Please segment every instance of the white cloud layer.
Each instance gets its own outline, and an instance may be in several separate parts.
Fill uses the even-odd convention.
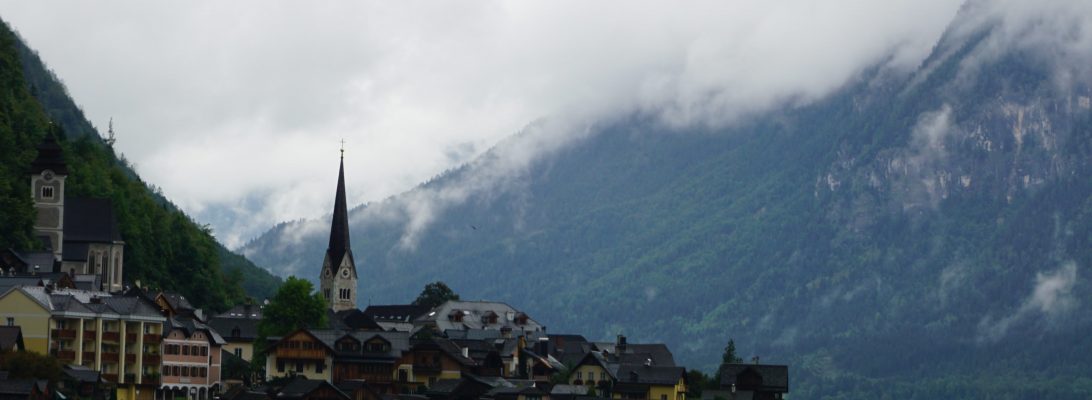
[[[669,125],[725,124],[745,114],[782,104],[808,102],[833,91],[864,68],[883,62],[895,68],[914,68],[926,56],[962,3],[957,0],[838,1],[716,1],[670,4],[647,2],[230,2],[131,2],[0,1],[0,16],[19,31],[66,83],[93,123],[101,127],[113,116],[120,149],[145,177],[185,210],[212,224],[219,237],[234,247],[278,221],[321,216],[331,208],[339,140],[345,138],[350,204],[378,200],[405,190],[435,174],[469,160],[500,140],[542,117],[589,121],[635,111],[659,113]]]
[[[1041,272],[1036,275],[1035,285],[1032,292],[1012,314],[996,319],[991,316],[984,317],[979,324],[979,333],[977,339],[979,343],[994,343],[1005,337],[1012,328],[1028,321],[1032,321],[1040,318],[1047,323],[1044,327],[1051,328],[1051,323],[1072,311],[1078,305],[1078,300],[1071,291],[1077,280],[1077,268],[1075,262],[1069,262],[1064,264],[1055,271],[1047,272]]]

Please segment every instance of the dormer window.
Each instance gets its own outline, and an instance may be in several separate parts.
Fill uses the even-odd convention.
[[[464,313],[460,310],[453,310],[449,316],[448,315],[449,320],[456,322],[462,322]]]
[[[42,186],[41,189],[41,198],[46,199],[53,199],[54,197],[54,187],[52,186]]]

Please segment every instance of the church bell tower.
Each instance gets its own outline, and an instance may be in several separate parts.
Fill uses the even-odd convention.
[[[320,274],[320,286],[323,296],[332,310],[336,312],[346,310],[356,309],[357,273],[353,256],[350,246],[349,230],[344,177],[344,149],[342,149],[341,160],[328,248],[327,248]]]
[[[32,162],[31,179],[32,196],[37,215],[33,227],[35,235],[48,240],[51,251],[58,262],[62,259],[64,238],[64,215],[65,199],[64,194],[67,171],[60,146],[56,140],[51,129],[38,146],[38,157]]]

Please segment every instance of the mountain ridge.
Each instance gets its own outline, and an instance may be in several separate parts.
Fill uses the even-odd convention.
[[[1088,82],[1059,85],[1056,74],[1065,67],[1087,74],[1088,66],[1063,64],[1056,50],[1023,44],[997,48],[1008,34],[986,19],[977,26],[953,26],[920,68],[903,75],[877,65],[833,94],[809,104],[774,110],[728,127],[691,127],[684,134],[639,115],[598,124],[552,153],[500,171],[475,171],[503,163],[505,146],[402,195],[351,211],[362,295],[383,302],[405,302],[424,283],[441,279],[465,297],[506,301],[550,325],[550,332],[575,331],[597,340],[624,333],[634,341],[666,341],[683,365],[711,370],[729,337],[744,351],[768,361],[793,364],[794,396],[852,398],[884,394],[896,397],[1085,397],[1092,394],[1091,363],[1078,356],[1092,347],[1085,333],[1092,320],[1078,305],[1092,292],[1086,276],[1092,257],[1092,163],[1092,107]],[[243,249],[258,264],[313,279],[321,260],[324,221],[281,224]],[[475,180],[475,172],[492,179],[488,185]]]

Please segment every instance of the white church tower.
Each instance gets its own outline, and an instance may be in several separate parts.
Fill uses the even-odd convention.
[[[36,236],[48,238],[50,247],[55,259],[61,262],[63,253],[64,234],[65,180],[67,176],[67,169],[63,159],[62,150],[51,131],[38,146],[38,157],[32,162],[31,179],[32,198],[37,214],[33,227]]]

